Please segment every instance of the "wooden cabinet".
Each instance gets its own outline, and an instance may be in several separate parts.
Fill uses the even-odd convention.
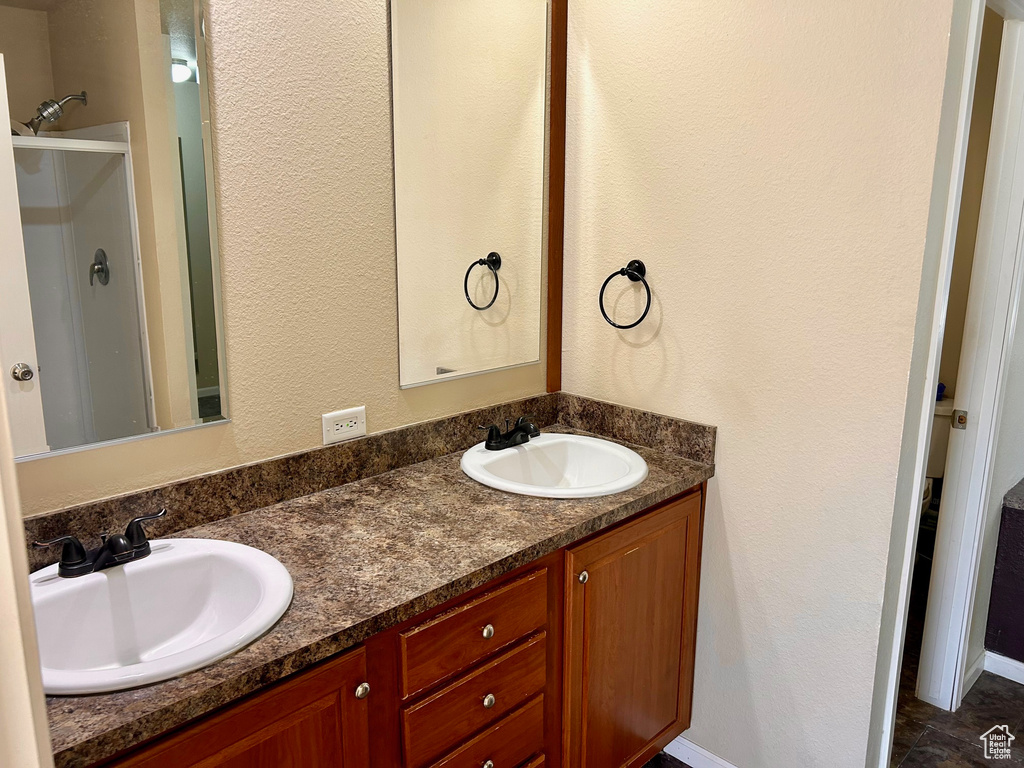
[[[566,551],[565,687],[564,692],[564,763],[567,768],[640,766],[690,725],[702,513],[702,493],[693,493]]]
[[[114,762],[121,768],[476,768],[492,763],[495,768],[630,768],[641,765],[690,724],[702,516],[702,488],[535,562],[368,639],[364,646],[306,671]],[[368,698],[356,696],[364,681],[371,687]]]
[[[472,670],[441,690],[403,710],[403,742],[406,768],[423,768],[462,742],[543,691],[546,679],[546,634],[542,632],[524,643],[482,666]]]
[[[284,768],[370,768],[370,751],[367,698],[359,698],[357,692],[366,679],[366,652],[360,648],[270,689],[119,761],[119,768]]]
[[[370,680],[376,694],[371,704],[371,730],[375,737],[371,759],[373,768],[479,768],[489,762],[502,768],[519,768],[543,756],[560,753],[560,714],[562,597],[564,551],[558,551],[367,641]]]
[[[543,627],[547,617],[547,570],[541,568],[442,614],[436,618],[400,633],[403,699],[415,694],[461,671],[505,646]]]
[[[450,754],[439,762],[434,764],[433,768],[478,768],[490,761],[495,766],[519,766],[529,762],[531,756],[541,752],[544,747],[544,696],[538,696],[515,712]]]

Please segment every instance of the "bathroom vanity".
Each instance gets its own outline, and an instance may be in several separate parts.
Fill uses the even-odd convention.
[[[715,428],[562,393],[555,393],[487,408],[98,503],[26,519],[26,541],[116,529],[145,509],[167,507],[169,514],[148,523],[152,541],[219,539],[258,548],[284,565],[295,584],[291,606],[265,635],[215,664],[152,685],[85,696],[50,696],[46,702],[56,767],[102,766],[368,766],[394,768],[453,766],[596,766],[639,765],[687,727],[690,717],[703,507],[708,480],[714,475]],[[479,439],[478,425],[529,412],[544,435],[590,435],[626,445],[647,464],[647,476],[633,488],[594,498],[551,499],[508,493],[472,480],[460,467],[465,451]],[[33,569],[52,563],[59,552],[29,549]]]
[[[41,195],[55,223],[68,211],[105,224],[114,243],[46,244],[66,238],[54,224],[44,243],[30,217],[11,253],[21,266],[3,303],[18,323],[6,323],[7,406],[25,473],[63,486],[35,509],[87,499],[84,504],[24,519],[53,756],[57,768],[108,766],[271,768],[638,766],[688,726],[690,720],[704,495],[714,471],[715,428],[579,397],[561,391],[567,4],[565,0],[453,3],[394,0],[355,13],[347,6],[250,8],[248,4],[140,3],[132,25],[85,2],[55,2],[41,28],[73,35],[82,60],[108,66],[109,78],[66,58],[73,46],[53,45],[54,69],[73,73],[83,106],[54,135],[16,133],[20,177],[4,171],[10,199],[34,216]],[[267,42],[248,37],[294,26],[299,51],[316,50],[316,63],[272,89],[293,104],[316,104],[316,146],[286,160],[306,135],[288,122],[249,119],[236,95],[251,93],[251,73],[267,70]],[[592,322],[625,331],[645,321],[653,301],[645,265],[607,252],[608,279],[592,285]],[[73,174],[75,161],[111,159],[118,190],[98,213],[63,203],[104,165]],[[243,393],[228,425],[224,327],[239,327],[237,379]],[[263,552],[287,571],[285,578],[258,567],[215,570],[238,545]],[[485,451],[522,445],[528,436],[532,451],[573,460],[513,467]],[[132,439],[131,445],[106,445],[93,473],[56,452]],[[311,369],[310,389],[282,394],[278,376]],[[267,585],[276,586],[276,609],[247,624]],[[265,163],[289,163],[257,200],[244,197],[266,183]],[[568,476],[600,489],[586,497],[557,491]],[[136,106],[112,123],[103,108],[116,96]],[[203,652],[187,664],[161,665],[170,650]],[[221,269],[217,231],[231,230],[225,257],[241,266]],[[107,499],[106,495],[170,477],[189,478]],[[359,44],[309,44],[341,29]],[[373,423],[409,426],[366,436],[368,410]],[[170,449],[167,432],[201,426]],[[54,683],[51,671],[102,678]],[[53,188],[52,153],[69,177]],[[468,402],[488,406],[427,422]],[[269,273],[275,284],[251,290],[251,277]],[[93,581],[45,586],[43,581],[79,576]],[[67,311],[35,311],[56,296]],[[338,74],[367,81],[350,93]],[[281,250],[303,255],[281,270]],[[272,365],[253,354],[274,344]],[[128,333],[115,339],[105,316]],[[40,118],[61,104],[44,100]]]
[[[703,500],[701,486],[622,523],[555,552],[371,638],[361,645],[113,763],[124,768],[155,768],[197,764],[234,767],[271,765],[420,768],[466,766],[640,766],[688,726],[691,708]]]

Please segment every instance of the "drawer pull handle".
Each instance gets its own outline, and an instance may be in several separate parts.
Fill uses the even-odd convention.
[[[370,691],[370,687],[368,683],[362,682],[355,690],[355,697],[358,699],[366,699]]]
[[[488,760],[483,763],[482,768],[494,768],[494,764],[492,760]]]
[[[494,707],[496,703],[495,695],[491,694],[487,694],[487,695],[483,697],[483,704],[484,708],[489,709]]]
[[[495,631],[493,625],[487,624],[482,631],[482,635],[484,639],[490,639],[494,637]]]

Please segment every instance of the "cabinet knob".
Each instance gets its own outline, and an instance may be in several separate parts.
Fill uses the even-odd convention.
[[[483,763],[481,768],[494,768],[494,764],[492,760],[488,760]]]
[[[368,683],[364,682],[356,687],[355,694],[356,699],[366,699],[370,691],[370,687]]]
[[[482,631],[482,635],[484,639],[490,639],[494,637],[495,631],[493,625],[487,624]]]
[[[489,709],[495,707],[496,701],[494,694],[487,694],[483,699],[483,704],[484,708]]]
[[[579,575],[578,579],[581,584],[585,584],[589,581],[589,576],[588,572],[584,569]]]

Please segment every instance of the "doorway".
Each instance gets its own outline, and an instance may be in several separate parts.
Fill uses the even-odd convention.
[[[936,656],[935,644],[944,642],[938,627],[941,609],[934,605],[929,618],[929,597],[941,594],[953,531],[949,523],[957,485],[955,476],[946,478],[947,462],[955,474],[956,451],[949,451],[951,440],[956,447],[959,435],[955,435],[954,411],[967,411],[970,370],[964,372],[964,381],[957,380],[961,362],[968,367],[976,337],[964,334],[977,248],[986,249],[990,238],[978,242],[1002,45],[1004,18],[989,6],[985,8],[981,34],[970,126],[942,342],[934,414],[926,464],[908,616],[901,687],[909,686],[928,703],[948,709],[956,709],[952,696],[935,677],[942,662]],[[979,261],[978,282],[985,280],[983,257]],[[919,667],[923,649],[926,656],[923,676]],[[926,623],[929,629],[927,646],[924,642]],[[935,591],[930,588],[933,575],[937,582]],[[996,182],[995,174],[989,178],[990,185]],[[933,567],[938,553],[939,567]]]
[[[1019,475],[1007,484],[1008,471],[997,472],[1000,426],[1016,359],[1024,363],[1024,333],[1015,340],[1016,319],[1020,308],[1024,233],[1024,4],[1011,0],[973,0],[962,49],[957,60],[955,17],[950,53],[950,73],[947,94],[958,88],[957,141],[950,143],[952,157],[932,326],[913,478],[918,492],[906,541],[896,637],[897,663],[891,668],[887,701],[892,763],[897,766],[907,753],[907,733],[930,728],[931,738],[952,737],[954,747],[967,749],[964,758],[980,757],[982,734],[995,724],[1015,728],[1024,702],[1024,687],[984,674],[984,626],[988,617],[984,562],[996,545],[990,530],[999,513],[991,508],[1024,474],[1024,451],[1015,452]],[[1024,432],[1024,407],[1019,424],[1013,424],[1007,432]],[[986,726],[973,718],[983,710]],[[891,764],[884,748],[881,766]],[[986,722],[1001,716],[1007,723]],[[943,182],[937,165],[936,185]],[[966,20],[966,3],[958,11]],[[1024,393],[1024,374],[1018,388]]]

